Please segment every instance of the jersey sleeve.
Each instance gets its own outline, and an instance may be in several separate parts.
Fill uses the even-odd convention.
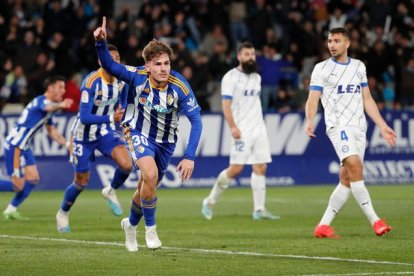
[[[222,99],[232,99],[233,97],[233,91],[235,91],[235,80],[232,80],[231,77],[231,73],[229,72],[224,75],[224,76],[221,83],[221,89]]]
[[[119,98],[119,103],[122,109],[125,109],[127,105],[127,101],[129,86],[128,84],[124,84],[124,85],[121,91]]]
[[[323,73],[321,69],[320,64],[317,64],[314,69],[312,73],[310,83],[309,90],[312,91],[317,91],[322,92],[324,87],[323,86]]]
[[[94,97],[94,92],[93,85],[90,89],[83,84],[81,87],[81,91],[80,112],[80,121],[84,124],[96,124],[109,123],[111,120],[110,116],[106,115],[96,115],[92,114],[93,103]]]
[[[365,64],[361,61],[360,60],[361,64],[361,73],[360,71],[361,75],[360,77],[361,79],[361,86],[363,87],[367,87],[368,85],[367,75],[366,72],[366,68]]]
[[[181,79],[185,86],[187,93],[181,90],[179,94],[179,111],[185,115],[191,123],[191,127],[189,139],[186,149],[184,153],[184,159],[194,160],[197,148],[200,140],[202,129],[202,125],[200,113],[201,108],[198,104],[195,96],[188,82],[183,79]]]
[[[136,76],[136,72],[132,70],[128,70],[129,68],[133,68],[135,67],[127,66],[118,63],[113,60],[108,50],[107,45],[105,41],[97,41],[95,45],[101,65],[105,70],[118,79],[123,81],[129,84],[131,83],[133,78]]]

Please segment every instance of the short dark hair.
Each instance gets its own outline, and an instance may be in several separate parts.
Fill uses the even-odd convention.
[[[108,51],[115,51],[119,52],[118,48],[116,46],[112,44],[108,44],[107,47],[108,47]]]
[[[336,27],[338,28],[334,28],[329,31],[329,34],[343,34],[344,37],[350,38],[350,35],[348,30],[342,27]]]
[[[65,79],[63,76],[57,75],[53,75],[55,76],[51,76],[45,79],[44,84],[44,90],[47,90],[49,86],[54,84],[59,81],[63,81],[64,83]]]
[[[253,48],[254,50],[254,47],[252,43],[248,41],[244,41],[246,42],[243,42],[239,45],[237,49],[237,53],[240,53],[240,51],[246,48],[246,49],[250,49]]]

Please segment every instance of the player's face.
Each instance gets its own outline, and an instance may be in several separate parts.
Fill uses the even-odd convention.
[[[339,59],[347,56],[347,50],[350,44],[350,40],[341,33],[335,33],[333,34],[329,34],[328,39],[328,46],[331,56],[335,58],[335,59]]]
[[[256,72],[256,60],[255,49],[253,48],[243,48],[238,54],[238,59],[240,63],[242,69],[246,74],[250,74],[251,73]]]
[[[60,102],[63,100],[63,96],[65,93],[65,85],[64,81],[57,81],[57,82],[49,86],[49,90],[51,90],[52,98],[51,100],[54,102]]]
[[[255,50],[254,48],[244,48],[239,52],[238,57],[238,59],[241,64],[246,63],[251,63],[255,62],[256,59]]]
[[[120,57],[119,52],[115,50],[111,50],[110,53],[110,54],[112,58],[115,62],[120,63]]]
[[[112,58],[115,62],[120,63],[120,57],[119,52],[115,50],[113,50],[109,51],[109,52]],[[101,67],[101,63],[99,59],[98,58],[98,62]]]
[[[150,76],[150,80],[154,85],[159,86],[165,85],[167,81],[170,74],[171,68],[170,60],[168,54],[164,53],[163,53],[145,64],[147,70]]]

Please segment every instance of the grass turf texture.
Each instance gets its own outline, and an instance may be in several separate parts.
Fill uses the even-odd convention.
[[[24,215],[30,217],[30,221],[14,221],[0,220],[0,275],[151,275],[296,275],[331,274],[370,275],[390,273],[414,273],[414,240],[412,236],[414,225],[412,217],[414,209],[414,185],[368,186],[377,214],[387,219],[394,229],[385,237],[376,237],[370,225],[352,197],[332,225],[343,238],[337,240],[312,238],[313,230],[324,211],[333,186],[291,187],[267,188],[267,208],[283,217],[279,221],[255,221],[251,220],[252,206],[251,189],[230,188],[223,195],[214,210],[214,218],[210,221],[205,220],[200,213],[202,199],[208,194],[209,190],[203,189],[160,190],[158,196],[157,223],[159,236],[164,248],[153,252],[145,248],[143,220],[138,227],[139,253],[128,253],[123,245],[124,234],[120,227],[120,218],[112,215],[98,190],[86,190],[81,194],[70,214],[71,234],[59,234],[56,230],[55,217],[64,191],[54,192],[35,191],[19,210]],[[132,190],[120,190],[118,194],[126,217]],[[11,197],[12,193],[0,193],[0,208],[4,209]]]

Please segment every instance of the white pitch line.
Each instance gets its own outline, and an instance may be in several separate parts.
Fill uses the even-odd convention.
[[[233,255],[248,256],[265,257],[282,258],[299,259],[310,260],[335,261],[342,262],[363,263],[385,265],[413,266],[414,266],[414,263],[410,263],[387,261],[366,260],[362,259],[352,259],[333,257],[312,256],[300,255],[281,254],[265,253],[252,252],[240,251],[231,251],[210,249],[192,248],[168,247],[163,246],[162,248],[167,250],[180,251],[188,251],[196,253],[217,254]],[[30,236],[1,235],[0,235],[0,238],[6,238],[26,240],[50,241],[59,242],[74,243],[85,244],[102,245],[121,246],[125,245],[122,243],[114,242],[96,241],[78,240],[74,240],[59,238],[34,237]],[[145,247],[144,245],[139,247]]]
[[[303,276],[352,276],[363,275],[361,276],[370,275],[410,275],[414,274],[414,272],[410,272],[408,271],[406,272],[366,272],[356,273],[338,274],[320,274],[302,275]]]

